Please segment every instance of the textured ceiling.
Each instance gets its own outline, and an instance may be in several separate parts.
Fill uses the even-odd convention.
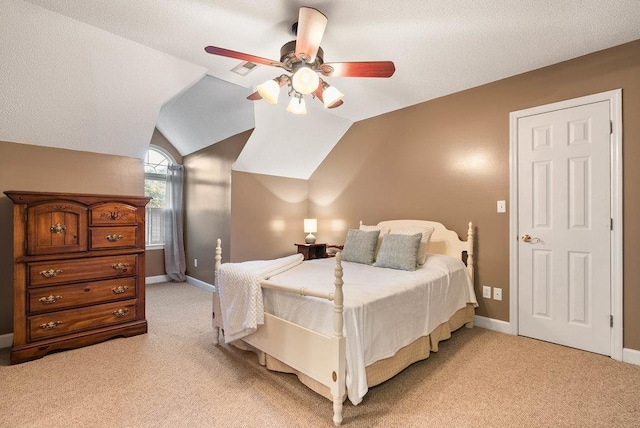
[[[193,0],[4,0],[0,24],[3,59],[0,63],[0,101],[14,104],[0,107],[0,112],[16,122],[9,126],[0,122],[0,138],[26,143],[58,146],[134,156],[144,153],[156,122],[183,156],[243,130],[254,123],[256,128],[235,167],[246,171],[302,178],[307,178],[353,122],[640,38],[640,1],[636,0],[421,0],[389,1]],[[326,80],[346,94],[343,107],[325,111],[317,101],[306,117],[296,117],[284,111],[284,100],[278,106],[244,100],[257,84],[282,73],[280,69],[260,65],[246,77],[230,73],[237,60],[205,54],[204,46],[213,45],[277,60],[282,44],[294,38],[290,30],[301,6],[316,7],[329,18],[322,44],[326,61],[392,60],[397,71],[390,79],[334,78]],[[207,123],[197,118],[214,117],[216,123]]]
[[[225,138],[255,127],[253,105],[249,102],[235,102],[225,105],[225,109],[221,111],[219,103],[212,100],[242,100],[246,95],[247,89],[206,75],[203,78],[172,99],[162,107],[156,126],[160,132],[164,135],[181,154],[188,154],[209,146]]]

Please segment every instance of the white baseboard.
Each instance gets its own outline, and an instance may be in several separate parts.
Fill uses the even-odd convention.
[[[8,348],[12,346],[13,340],[13,335],[14,334],[10,333],[8,334],[0,335],[0,349],[4,348]]]
[[[212,292],[215,290],[214,289],[213,285],[189,276],[187,276],[187,278],[186,282],[197,287],[202,289],[206,291]]]
[[[170,282],[171,278],[167,275],[157,275],[159,276],[146,277],[145,279],[145,283],[147,284],[151,284],[165,282]]]
[[[474,325],[479,327],[488,329],[508,334],[512,334],[512,329],[510,323],[505,321],[490,318],[476,315],[474,319]]]
[[[626,348],[623,348],[623,352],[622,359],[625,362],[637,365],[640,365],[640,351]]]

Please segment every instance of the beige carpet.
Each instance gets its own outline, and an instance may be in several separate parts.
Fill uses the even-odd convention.
[[[0,350],[0,427],[331,427],[332,404],[299,383],[294,376],[270,372],[258,365],[256,356],[225,345],[216,347],[212,344],[210,322],[210,294],[187,284],[155,284],[148,286],[147,299],[148,334],[126,339],[121,338],[85,348],[51,354],[39,360],[12,366],[8,366],[8,349]],[[371,389],[360,406],[345,403],[344,426],[360,427],[640,427],[640,367],[615,361],[609,358],[521,337],[516,337],[479,328],[462,328],[440,346],[440,350],[425,361],[416,363],[388,382]]]

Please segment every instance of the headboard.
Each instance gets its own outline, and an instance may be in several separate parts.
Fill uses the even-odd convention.
[[[463,252],[466,252],[467,256],[466,265],[473,281],[474,275],[474,260],[473,256],[474,240],[474,232],[472,222],[468,222],[467,241],[461,241],[456,232],[448,229],[442,224],[438,222],[419,220],[390,220],[378,222],[377,226],[383,228],[389,228],[392,234],[396,228],[411,226],[429,226],[435,229],[430,239],[427,249],[427,253],[448,255],[457,259],[463,259]]]

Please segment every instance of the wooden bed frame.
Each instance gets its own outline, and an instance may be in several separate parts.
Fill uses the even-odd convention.
[[[343,334],[343,302],[341,253],[335,256],[336,265],[335,269],[334,292],[326,294],[314,292],[305,288],[289,288],[267,280],[261,282],[262,289],[272,289],[326,299],[334,302],[334,335],[329,336],[313,331],[267,313],[264,314],[264,324],[253,333],[240,340],[250,346],[242,348],[257,350],[260,364],[265,365],[267,356],[272,357],[289,367],[296,373],[301,373],[316,383],[326,386],[329,390],[333,401],[333,422],[338,427],[342,422],[343,401],[346,397],[346,339]],[[407,226],[430,226],[435,228],[426,252],[447,255],[463,260],[466,253],[466,265],[472,281],[474,276],[473,262],[474,230],[470,221],[466,241],[461,241],[456,233],[445,228],[441,223],[417,220],[393,220],[377,223],[380,228],[390,228],[392,232],[395,228]],[[215,344],[219,344],[219,332],[223,329],[218,286],[218,273],[221,263],[221,240],[217,239],[212,322],[214,332],[213,339]],[[472,327],[472,321],[466,321],[467,327]]]

